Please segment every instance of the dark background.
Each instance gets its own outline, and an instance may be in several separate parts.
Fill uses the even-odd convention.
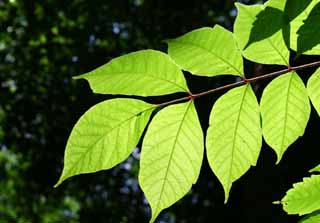
[[[137,50],[149,48],[166,51],[166,47],[161,40],[177,37],[196,28],[219,24],[231,30],[236,13],[233,0],[178,1],[158,0],[56,0],[37,1],[17,0],[6,1],[0,0],[0,222],[42,223],[67,222],[124,223],[147,222],[150,215],[150,209],[137,183],[139,149],[125,162],[110,170],[96,173],[78,176],[68,180],[56,189],[52,189],[62,171],[64,149],[69,135],[73,126],[80,116],[91,106],[110,97],[102,95],[94,95],[85,80],[73,81],[71,77],[87,72],[107,62],[112,58]],[[248,223],[295,223],[300,218],[296,216],[287,216],[280,206],[271,203],[281,199],[294,182],[300,181],[319,160],[319,146],[315,143],[319,141],[320,119],[312,109],[312,115],[304,136],[288,149],[279,165],[275,165],[276,159],[275,153],[266,145],[263,146],[257,167],[253,168],[234,184],[228,204],[223,204],[224,196],[222,187],[204,160],[199,180],[190,193],[174,205],[162,213],[158,219],[159,223],[241,222]],[[228,77],[193,77],[186,73],[188,84],[194,94],[235,80]],[[197,99],[196,103],[203,129],[206,131],[209,113],[213,103],[223,92]],[[262,66],[246,61],[246,72],[250,77],[281,69],[281,67]],[[316,57],[301,57],[291,64],[296,65],[320,59]],[[253,85],[259,98],[268,80]],[[302,71],[302,76],[306,79],[313,70]],[[165,99],[161,98],[145,99],[154,102]],[[250,4],[260,1],[241,1]]]

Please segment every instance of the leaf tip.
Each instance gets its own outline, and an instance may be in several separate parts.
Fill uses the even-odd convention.
[[[227,203],[229,199],[230,188],[224,188],[225,192],[225,197],[224,204],[228,204]]]
[[[61,183],[64,181],[62,180],[64,179],[60,178],[57,183],[53,186],[53,188],[57,188],[60,184],[61,186]]]
[[[282,158],[283,154],[284,153],[281,153],[277,154],[277,160],[275,164],[276,165],[278,165],[280,162]]]
[[[152,211],[152,215],[150,220],[149,223],[154,223],[159,214],[159,211],[155,212]]]
[[[71,78],[74,80],[83,79],[85,74],[80,75],[74,76]]]
[[[63,170],[61,175],[58,181],[53,187],[56,188],[62,184],[63,182],[64,181],[71,176],[66,176],[65,171],[66,170]]]
[[[239,2],[235,2],[235,5],[238,10],[241,10],[239,9],[245,5]]]
[[[281,205],[281,201],[273,201],[272,204],[277,205]]]

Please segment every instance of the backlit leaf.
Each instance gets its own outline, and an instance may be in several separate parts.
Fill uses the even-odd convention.
[[[320,211],[317,211],[305,217],[301,220],[300,219],[299,223],[319,223],[320,221]]]
[[[320,163],[319,165],[309,171],[310,172],[320,172]]]
[[[319,24],[320,18],[320,1],[311,11],[307,19],[303,21],[305,23],[301,26],[297,32],[298,36],[297,49],[298,54],[300,54],[309,50],[311,50],[315,47],[319,47],[320,43],[320,37],[319,39],[320,33],[320,22]]]
[[[310,110],[311,110],[309,101],[307,91],[301,79],[296,73],[292,72],[275,78],[264,90],[261,100],[261,107],[262,123],[263,135],[266,142],[276,153],[278,158],[277,163],[281,160],[282,156],[287,149],[298,137],[303,135],[310,115]]]
[[[143,50],[119,57],[112,60],[108,63],[86,74],[81,75],[75,78],[84,78],[88,80],[92,89],[95,93],[108,94],[119,94],[145,96],[152,96],[168,94],[178,92],[189,92],[183,74],[176,64],[171,60],[169,56],[161,52],[152,50]]]
[[[180,65],[183,69],[192,73],[192,74],[206,76],[212,76],[226,74],[241,76],[243,76],[243,60],[241,54],[237,48],[233,34],[217,24],[214,28],[201,28],[188,33],[181,37],[172,40],[168,40],[168,52],[175,62]]]
[[[295,19],[290,22],[290,48],[301,53],[309,55],[320,55],[320,46],[319,41],[317,45],[317,43],[319,34],[319,25],[318,20],[313,20],[320,15],[316,13],[319,13],[319,6],[320,0],[312,0],[308,7],[298,15]],[[314,15],[308,20],[310,14],[314,9]],[[298,45],[300,41],[300,47]],[[304,26],[306,28],[301,28]],[[314,8],[317,6],[318,8]]]
[[[308,214],[320,209],[320,175],[312,175],[311,177],[305,178],[304,177],[303,182],[300,182],[293,185],[293,188],[287,191],[286,195],[281,202],[285,211],[289,214],[297,214],[301,215]]]
[[[238,14],[234,26],[234,32],[236,40],[238,43],[239,47],[242,51],[243,56],[252,61],[264,64],[272,64],[289,65],[289,55],[290,53],[286,45],[282,34],[282,30],[278,27],[281,22],[281,12],[277,1],[273,1],[274,4],[267,3],[264,5],[252,5],[248,6],[240,3],[235,3],[238,10]],[[270,31],[270,27],[265,23],[269,22],[265,19],[275,15],[280,18],[272,18],[269,25],[274,25],[276,29]],[[259,35],[250,39],[252,29],[254,31],[253,35]],[[261,22],[257,22],[259,14],[261,18]],[[268,10],[268,13],[263,13],[264,10]],[[270,37],[263,39],[266,36]],[[251,41],[252,43],[248,45]]]
[[[309,78],[307,86],[309,96],[312,103],[314,107],[320,116],[320,68]]]
[[[286,3],[284,12],[287,17],[287,18],[289,22],[296,18],[299,15],[315,0],[287,0]]]
[[[170,206],[183,197],[190,189],[192,185],[197,181],[203,157],[204,146],[202,129],[201,128],[193,102],[189,102],[170,106],[163,109],[155,116],[150,125],[143,141],[140,165],[139,182],[144,193],[151,206],[152,212],[152,218],[150,222],[154,222],[156,218],[162,210]]]
[[[245,172],[247,172],[251,165],[256,165],[262,142],[262,135],[260,117],[260,109],[255,95],[250,85],[240,86],[229,91],[217,100],[213,107],[210,117],[210,125],[207,133],[206,144],[208,161],[213,171],[223,185],[225,193],[225,203],[228,199],[229,193],[233,182],[240,178]]]
[[[89,109],[79,120],[74,127],[68,140],[65,152],[63,172],[56,186],[60,184],[66,179],[72,176],[84,173],[90,173],[102,170],[109,169],[113,167],[127,158],[137,144],[155,106],[138,100],[132,99],[113,99],[98,104]]]

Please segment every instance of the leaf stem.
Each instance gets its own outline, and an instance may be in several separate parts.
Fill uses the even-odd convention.
[[[202,92],[197,94],[192,94],[190,91],[188,96],[180,98],[166,102],[159,104],[155,105],[158,107],[161,107],[172,104],[196,99],[197,98],[220,91],[228,89],[246,84],[248,84],[256,82],[273,77],[288,73],[293,71],[297,71],[302,70],[313,67],[319,67],[320,65],[320,61],[316,61],[318,62],[314,62],[302,65],[296,66],[290,67],[292,66],[288,66],[288,68],[274,72],[255,77],[251,78],[248,79],[244,78],[240,81],[225,85]]]

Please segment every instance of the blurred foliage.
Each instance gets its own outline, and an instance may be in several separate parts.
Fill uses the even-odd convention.
[[[212,26],[217,23],[231,30],[236,11],[232,0],[183,1],[155,0],[49,0],[45,1],[35,0],[0,0],[0,183],[0,222],[45,222],[147,222],[150,211],[137,182],[139,151],[138,147],[127,161],[111,170],[89,175],[82,175],[69,180],[57,189],[53,189],[62,169],[65,144],[73,126],[77,120],[90,106],[110,97],[99,95],[93,95],[85,81],[73,81],[71,77],[91,70],[117,56],[137,50],[149,48],[166,50],[162,40],[175,37],[193,29],[206,26]],[[232,200],[227,206],[223,205],[223,190],[205,163],[198,183],[186,197],[161,215],[158,222],[206,222],[214,216],[218,221],[231,222],[236,219],[246,222],[293,222],[280,209],[271,205],[272,200],[279,199],[295,178],[288,182],[283,179],[283,173],[273,165],[272,157],[263,165],[267,170],[259,168],[235,187],[233,192],[239,197]],[[204,78],[200,80],[196,78],[194,89],[211,88],[213,83],[208,79]],[[263,184],[265,188],[255,192],[245,186],[250,185],[249,176],[255,183],[250,186],[260,188]],[[202,123],[206,123],[208,112],[200,112],[203,116]],[[276,188],[283,180],[283,189],[275,192]],[[265,185],[266,180],[275,181],[274,185]],[[272,170],[278,173],[274,176],[268,172]],[[251,4],[259,1],[242,1]],[[211,107],[211,102],[203,107]],[[253,197],[246,197],[250,192]],[[256,209],[256,215],[251,216]]]

